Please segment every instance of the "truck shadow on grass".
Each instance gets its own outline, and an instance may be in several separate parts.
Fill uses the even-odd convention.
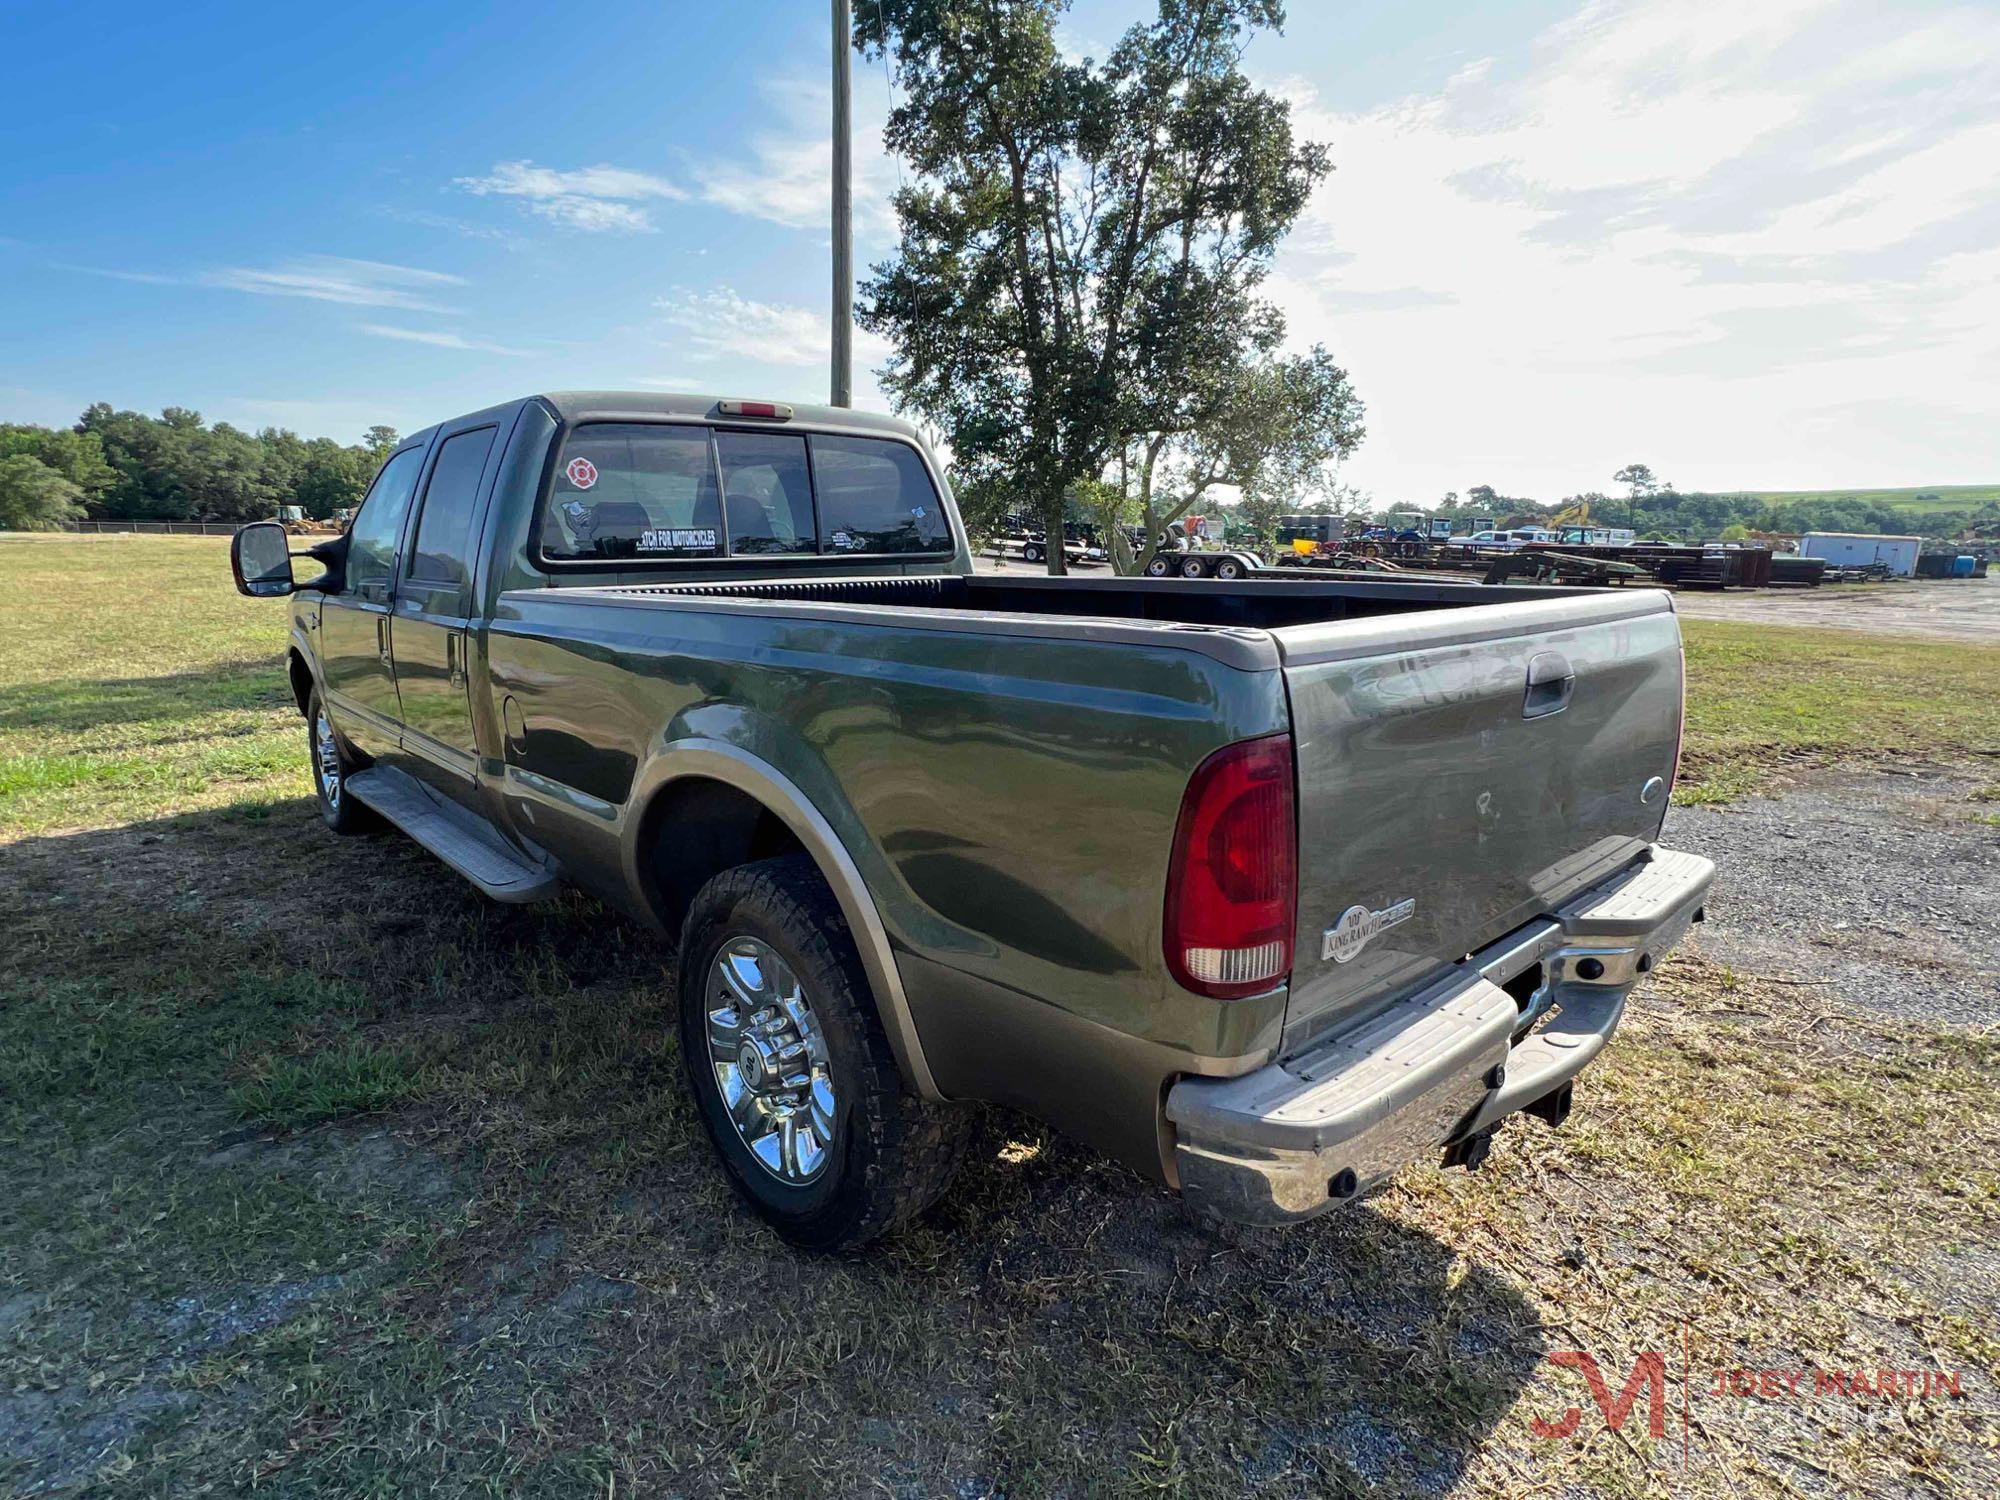
[[[1026,1121],[993,1112],[952,1192],[921,1220],[863,1256],[831,1260],[791,1252],[733,1200],[683,1093],[658,940],[581,897],[530,910],[492,907],[403,840],[330,838],[301,799],[15,843],[0,850],[0,898],[17,917],[0,965],[0,1392],[0,1481],[30,1491],[85,1485],[110,1464],[159,1492],[262,1483],[283,1492],[503,1487],[519,1493],[721,1493],[1078,1494],[1168,1488],[1198,1494],[1448,1491],[1516,1401],[1543,1351],[1540,1318],[1511,1284],[1398,1216],[1395,1196],[1284,1234],[1219,1237],[1188,1222],[1172,1197]]]
[[[219,662],[201,671],[166,673],[154,676],[84,680],[72,678],[12,685],[0,707],[0,732],[26,730],[75,733],[112,725],[173,724],[200,713],[285,706],[290,702],[289,689],[265,657]]]

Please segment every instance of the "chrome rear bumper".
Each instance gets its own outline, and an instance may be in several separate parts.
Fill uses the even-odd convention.
[[[1218,1218],[1264,1225],[1301,1220],[1352,1199],[1425,1153],[1464,1142],[1483,1147],[1483,1134],[1507,1115],[1532,1105],[1556,1115],[1566,1108],[1568,1084],[1596,1056],[1617,1026],[1630,990],[1700,917],[1715,869],[1708,859],[1655,846],[1644,857],[1550,916],[1530,923],[1462,962],[1439,981],[1293,1058],[1232,1079],[1184,1077],[1169,1091],[1166,1107],[1183,1194],[1196,1210]],[[1525,1004],[1501,987],[1541,964],[1542,982]]]

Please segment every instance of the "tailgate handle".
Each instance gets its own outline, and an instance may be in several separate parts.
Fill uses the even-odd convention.
[[[1575,682],[1575,674],[1566,657],[1554,650],[1534,654],[1529,660],[1523,710],[1523,718],[1532,719],[1552,715],[1562,711],[1568,706]]]

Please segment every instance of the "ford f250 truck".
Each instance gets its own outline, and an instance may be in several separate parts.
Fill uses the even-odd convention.
[[[288,663],[324,822],[337,834],[392,823],[497,901],[536,901],[574,883],[673,942],[681,1056],[707,1132],[740,1194],[791,1241],[827,1249],[867,1240],[935,1199],[960,1153],[969,1101],[1017,1106],[1176,1189],[1204,1216],[1274,1225],[1349,1202],[1419,1158],[1477,1166],[1502,1118],[1523,1110],[1560,1124],[1576,1077],[1611,1037],[1631,988],[1700,917],[1713,866],[1656,844],[1679,756],[1684,658],[1667,593],[1250,578],[1237,583],[978,576],[944,475],[908,425],[847,410],[651,394],[571,393],[530,397],[443,423],[406,440],[386,461],[344,537],[311,550],[324,574],[299,582],[281,527],[248,526],[231,548],[239,589],[293,599]]]

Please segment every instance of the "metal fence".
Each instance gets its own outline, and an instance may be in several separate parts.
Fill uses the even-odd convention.
[[[239,528],[238,524],[214,522],[126,520],[88,520],[70,524],[66,529],[79,533],[124,533],[156,535],[232,536]]]

